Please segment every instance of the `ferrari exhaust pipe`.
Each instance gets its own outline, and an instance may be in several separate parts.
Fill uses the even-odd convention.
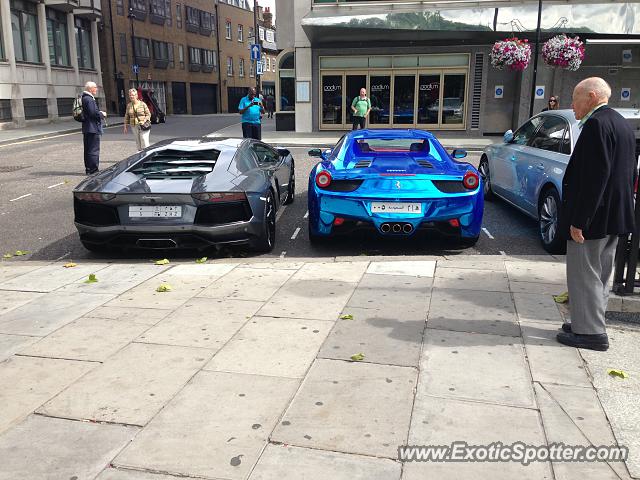
[[[413,227],[412,224],[408,223],[403,226],[403,232],[407,234],[411,233],[413,231]]]
[[[391,229],[390,225],[387,223],[385,223],[381,225],[381,231],[384,233],[389,233]]]
[[[400,233],[402,229],[401,225],[397,223],[394,223],[392,229],[394,234],[395,233]]]

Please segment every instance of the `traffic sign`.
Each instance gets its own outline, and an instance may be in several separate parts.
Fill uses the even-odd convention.
[[[139,72],[139,65],[137,64],[133,64],[132,66],[132,70],[134,74],[138,74]]]
[[[261,48],[260,44],[252,44],[250,49],[251,55],[251,60],[254,61],[259,61],[261,58]]]
[[[259,75],[263,75],[263,71],[264,65],[262,61],[258,61],[256,64],[256,74]]]

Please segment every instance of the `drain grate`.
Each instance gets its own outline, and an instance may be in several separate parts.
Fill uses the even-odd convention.
[[[30,166],[0,166],[0,173],[8,173],[18,171],[23,169],[30,168]]]

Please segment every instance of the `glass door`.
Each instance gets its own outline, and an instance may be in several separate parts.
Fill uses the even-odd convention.
[[[343,76],[340,72],[339,74],[323,74],[321,80],[321,127],[332,129],[342,128],[344,123],[343,116]]]
[[[393,125],[400,125],[413,126],[415,123],[415,97],[416,75],[414,73],[409,75],[395,75],[393,79]]]
[[[418,93],[417,124],[421,126],[430,127],[437,127],[440,122],[440,106],[441,76],[440,72],[430,73],[419,73],[418,78]]]
[[[374,73],[370,75],[369,88],[369,95],[372,105],[369,120],[370,126],[383,127],[390,125],[391,118],[390,114],[391,104],[391,74]]]
[[[345,83],[346,87],[346,93],[344,97],[344,109],[346,113],[346,121],[344,126],[347,128],[352,127],[353,121],[353,112],[351,106],[354,99],[359,96],[361,87],[366,89],[367,85],[367,74],[352,74],[350,73],[346,75]],[[368,91],[366,95],[370,95]]]
[[[464,128],[465,124],[466,112],[465,99],[467,75],[462,72],[445,72],[443,76],[444,80],[442,107],[442,116],[441,125],[448,129]]]

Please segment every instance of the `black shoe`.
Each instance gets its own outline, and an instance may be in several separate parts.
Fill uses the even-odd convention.
[[[561,327],[562,331],[566,333],[572,333],[572,328],[570,323],[563,323]]]
[[[605,351],[609,349],[608,337],[606,333],[604,334],[587,335],[571,333],[561,332],[557,334],[557,340],[562,344],[575,347],[600,351]]]

